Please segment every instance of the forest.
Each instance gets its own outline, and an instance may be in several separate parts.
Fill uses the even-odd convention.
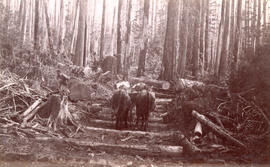
[[[202,166],[214,165],[219,166],[257,166],[270,164],[270,4],[269,0],[0,0],[0,165],[51,166],[66,165],[81,166],[188,166],[198,164]]]

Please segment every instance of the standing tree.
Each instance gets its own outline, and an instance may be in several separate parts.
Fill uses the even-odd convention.
[[[72,60],[74,64],[79,66],[83,66],[84,52],[84,44],[85,30],[86,14],[87,4],[87,0],[80,0],[79,20],[78,24],[78,32],[76,45],[75,54],[72,59]]]
[[[172,80],[176,77],[175,76],[176,71],[174,66],[176,59],[176,40],[175,34],[177,34],[177,30],[178,30],[177,26],[177,22],[178,18],[176,17],[178,13],[178,0],[169,0],[168,5],[167,26],[165,39],[163,55],[162,66],[163,70],[161,72],[160,78],[168,81]]]
[[[39,33],[38,35],[39,23],[39,0],[36,0],[35,3],[35,22],[34,26],[35,24],[34,29],[34,49],[37,50],[39,49],[39,39],[38,37]]]
[[[106,0],[103,0],[103,5],[102,20],[101,29],[100,44],[100,54],[99,52],[100,59],[103,59],[104,45],[104,35],[105,31],[104,33],[105,27],[105,19],[106,5]]]
[[[60,52],[63,52],[64,48],[64,38],[66,29],[65,22],[65,5],[64,0],[61,0],[60,3],[60,15],[59,22],[58,37],[58,48]]]
[[[132,4],[132,0],[129,0],[127,11],[126,27],[127,31],[126,29],[125,43],[125,47],[124,62],[124,70],[126,77],[128,76],[129,66],[130,61],[129,63],[130,58],[129,53],[130,38],[131,26],[131,14]]]
[[[199,48],[200,40],[198,40],[200,36],[199,37],[200,29],[199,25],[200,21],[199,19],[200,17],[200,2],[201,1],[197,0],[192,1],[195,2],[192,4],[196,4],[194,6],[195,11],[194,9],[195,14],[194,12],[195,21],[194,25],[193,42],[192,59],[192,75],[196,78],[198,78],[199,72]]]
[[[189,9],[190,7],[188,1],[189,0],[183,0],[183,12],[181,20],[180,27],[181,30],[179,34],[180,42],[180,49],[179,47],[180,55],[178,61],[179,61],[178,64],[177,71],[179,76],[181,77],[185,76],[184,75],[186,64],[188,45],[189,27],[190,24],[188,20],[189,13]]]
[[[242,4],[242,0],[238,0],[237,6],[237,10],[236,13],[237,11],[236,23],[236,27],[234,40],[233,51],[233,59],[231,65],[232,74],[234,75],[235,72],[237,68],[237,63],[239,51],[239,43],[241,28],[241,20],[242,22],[241,18]]]
[[[145,62],[147,50],[148,44],[148,27],[149,11],[149,6],[150,8],[149,0],[144,0],[144,9],[143,26],[143,46],[141,46],[141,48],[139,56],[139,61],[137,75],[139,77],[143,75],[145,71]]]
[[[117,24],[117,73],[120,73],[121,71],[122,66],[121,65],[121,50],[122,46],[121,48],[122,43],[121,38],[121,12],[122,4],[122,0],[118,0],[118,15],[117,19],[118,17]]]

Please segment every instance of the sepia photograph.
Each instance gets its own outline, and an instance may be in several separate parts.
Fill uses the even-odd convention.
[[[184,167],[270,167],[270,0],[265,0],[0,0],[0,167]]]

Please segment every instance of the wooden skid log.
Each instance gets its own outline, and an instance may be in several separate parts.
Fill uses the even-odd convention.
[[[155,157],[161,157],[159,156],[168,157],[177,157],[181,156],[183,147],[179,146],[175,146],[155,145],[135,145],[115,144],[99,143],[95,142],[78,140],[77,139],[57,138],[41,137],[36,138],[36,139],[41,141],[58,142],[64,142],[78,145],[82,147],[89,147],[94,150],[103,151],[107,152],[108,153],[118,153],[132,155],[148,156]]]

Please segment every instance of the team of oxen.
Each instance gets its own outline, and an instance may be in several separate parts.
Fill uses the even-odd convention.
[[[155,110],[155,95],[151,88],[148,87],[144,84],[140,83],[131,88],[127,87],[124,85],[120,85],[116,91],[115,90],[111,99],[112,108],[114,112],[116,120],[115,127],[115,128],[119,130],[131,128],[135,127],[141,130],[147,131],[148,123],[150,112],[151,112]],[[136,110],[136,119],[133,118],[133,116],[132,112],[135,106]]]

